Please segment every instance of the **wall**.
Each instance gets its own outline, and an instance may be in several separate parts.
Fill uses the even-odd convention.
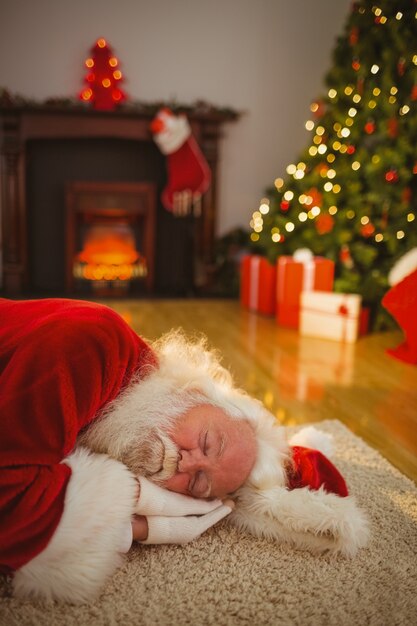
[[[151,101],[175,98],[180,102],[191,103],[197,99],[232,107],[244,112],[240,122],[226,125],[222,151],[218,231],[221,235],[237,225],[246,226],[264,191],[295,157],[307,139],[304,123],[309,116],[309,103],[321,92],[323,76],[330,64],[330,55],[336,36],[341,30],[350,4],[349,0],[211,0],[70,0],[0,0],[0,85],[28,97],[73,96],[81,90],[86,54],[97,37],[105,36],[119,58],[127,80],[123,86],[132,99]]]

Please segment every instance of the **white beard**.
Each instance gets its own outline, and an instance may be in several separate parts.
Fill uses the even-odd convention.
[[[96,452],[106,453],[125,464],[136,474],[143,475],[157,482],[165,481],[176,473],[178,460],[178,450],[169,435],[175,420],[189,409],[200,404],[209,404],[219,407],[232,418],[247,420],[254,428],[258,445],[257,461],[247,482],[260,489],[268,484],[285,484],[284,463],[288,456],[288,446],[282,427],[278,427],[274,417],[256,400],[234,386],[232,376],[220,363],[218,355],[208,349],[204,338],[190,342],[181,331],[173,331],[151,345],[159,359],[159,366],[146,377],[133,379],[128,386],[102,413],[78,438],[78,443]]]
[[[97,453],[104,453],[122,462],[136,475],[144,476],[159,484],[175,475],[178,467],[179,449],[170,436],[175,419],[191,407],[204,402],[204,398],[199,392],[185,391],[180,392],[175,389],[169,380],[163,380],[157,370],[144,379],[133,379],[129,385],[114,401],[109,404],[96,420],[86,427],[77,439],[77,445],[84,446]]]

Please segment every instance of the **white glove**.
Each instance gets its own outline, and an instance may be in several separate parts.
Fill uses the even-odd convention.
[[[188,515],[203,515],[217,509],[223,502],[218,499],[210,501],[199,499],[176,493],[160,487],[143,477],[137,477],[140,487],[140,495],[134,513],[138,515],[151,516],[157,515],[178,517]]]
[[[215,524],[231,512],[233,508],[233,503],[229,501],[228,504],[218,506],[215,510],[200,516],[185,516],[181,517],[157,516],[151,516],[147,517],[148,529],[148,535],[147,539],[139,542],[145,544],[181,544],[190,542],[199,537],[202,533]]]

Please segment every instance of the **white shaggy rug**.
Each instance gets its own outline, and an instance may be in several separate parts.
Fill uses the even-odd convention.
[[[381,626],[408,626],[417,623],[417,487],[338,421],[326,421],[316,426],[333,434],[335,439],[334,462],[345,476],[351,493],[366,511],[371,521],[372,537],[369,546],[351,560],[340,557],[316,556],[267,541],[240,534],[223,522],[192,544],[185,546],[137,546],[131,550],[125,564],[108,584],[100,598],[87,606],[21,603],[10,597],[10,581],[0,578],[0,626],[107,626],[111,625],[136,626],[235,625],[347,626],[356,625]]]

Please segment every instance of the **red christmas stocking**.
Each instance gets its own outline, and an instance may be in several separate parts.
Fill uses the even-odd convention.
[[[206,160],[192,134],[188,121],[184,115],[175,116],[170,110],[165,108],[160,110],[152,122],[151,127],[155,141],[163,154],[167,156],[168,183],[162,194],[162,201],[165,208],[178,216],[184,216],[192,212],[196,215],[201,214],[201,196],[208,189],[211,179],[211,173]]]
[[[408,363],[417,364],[417,269],[394,286],[386,293],[382,301],[382,304],[398,323],[405,335],[405,342],[395,348],[386,350],[388,353],[395,357]]]

